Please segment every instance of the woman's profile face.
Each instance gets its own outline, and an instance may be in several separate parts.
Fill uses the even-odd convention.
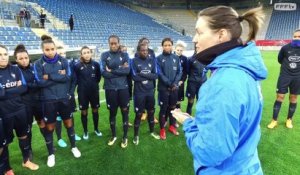
[[[216,45],[220,43],[220,38],[218,32],[214,31],[208,27],[207,17],[199,17],[196,23],[196,33],[193,39],[193,41],[195,44],[197,53],[201,52],[206,49]]]
[[[7,50],[1,47],[0,48],[0,68],[4,68],[8,65],[9,57]]]

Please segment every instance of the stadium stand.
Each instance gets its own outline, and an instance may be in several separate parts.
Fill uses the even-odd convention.
[[[104,1],[91,1],[77,0],[76,3],[69,0],[54,1],[32,0],[31,2],[38,3],[43,8],[47,10],[66,24],[71,14],[73,14],[75,19],[75,27],[74,31],[55,29],[49,29],[50,33],[57,37],[70,47],[77,47],[85,45],[95,45],[107,48],[107,39],[109,35],[116,34],[120,37],[123,44],[129,47],[135,47],[139,38],[144,37],[148,37],[151,41],[151,45],[156,46],[160,46],[161,39],[165,37],[170,37],[175,40],[179,39],[191,43],[191,37],[183,36],[179,33],[165,26],[156,23],[153,19],[146,15],[140,13],[119,5]]]
[[[15,27],[0,27],[0,43],[8,47],[10,49],[8,50],[14,49],[14,48],[17,44],[22,43],[27,46],[28,49],[39,49],[40,41],[40,39],[34,34],[30,28],[26,28],[22,27],[23,28]]]
[[[298,3],[297,6],[298,6],[296,10],[288,11],[273,10],[272,13],[269,25],[267,31],[266,38],[264,38],[268,40],[281,39],[290,39],[292,34],[294,30],[299,28],[300,26],[300,22],[299,18],[300,14],[300,3]]]
[[[59,41],[62,42],[70,48],[77,48],[85,45],[108,49],[107,40],[108,36],[112,34],[117,34],[121,39],[122,44],[135,49],[139,37],[147,37],[150,39],[152,48],[160,47],[162,38],[166,37],[170,37],[175,41],[180,39],[188,43],[190,50],[193,47],[192,40],[194,33],[194,27],[196,19],[196,15],[195,11],[183,9],[168,9],[154,8],[152,9],[131,5],[131,8],[115,3],[108,2],[104,0],[84,1],[86,0],[66,0],[54,1],[30,0],[23,2],[15,0],[11,2],[0,1],[0,43],[12,48],[19,43],[23,43],[30,49],[39,49],[40,40],[39,39],[40,33],[45,33],[49,34]],[[292,31],[300,26],[299,21],[300,12],[299,8],[294,11],[281,11],[273,10],[272,6],[265,7],[266,19],[264,25],[257,38],[259,40],[276,40],[289,39]],[[46,32],[36,32],[38,29],[18,27],[17,19],[19,10],[24,6],[31,12],[32,20],[36,25],[31,25],[38,28],[40,10],[42,9],[47,12],[48,21],[46,21]],[[68,28],[68,19],[72,13],[75,19],[75,29],[72,33]],[[238,14],[242,14],[246,9],[240,9]],[[186,36],[182,35],[182,29],[185,29]]]

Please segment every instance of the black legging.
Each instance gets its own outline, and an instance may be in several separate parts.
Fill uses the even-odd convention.
[[[128,126],[128,118],[129,108],[127,107],[125,108],[121,108],[122,117],[123,121],[123,138],[127,138]],[[110,126],[112,133],[112,137],[116,137],[116,128],[115,130],[116,123],[116,119],[117,109],[119,108],[110,108]]]

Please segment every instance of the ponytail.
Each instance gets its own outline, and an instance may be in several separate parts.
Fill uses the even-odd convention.
[[[248,36],[247,41],[248,42],[255,39],[260,27],[261,27],[262,24],[264,19],[264,15],[263,11],[262,6],[259,7],[251,9],[246,12],[241,16],[238,17],[242,20],[246,20],[248,22],[249,26],[249,32]]]

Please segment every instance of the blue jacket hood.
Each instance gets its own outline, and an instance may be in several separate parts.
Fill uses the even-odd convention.
[[[225,67],[231,67],[244,70],[244,71],[248,73],[256,80],[261,80],[266,79],[267,75],[267,71],[266,67],[264,63],[260,52],[253,41],[247,43],[247,45],[242,47],[238,47],[226,52],[223,54],[215,58],[215,59],[212,63],[207,66],[207,69],[215,69]]]

